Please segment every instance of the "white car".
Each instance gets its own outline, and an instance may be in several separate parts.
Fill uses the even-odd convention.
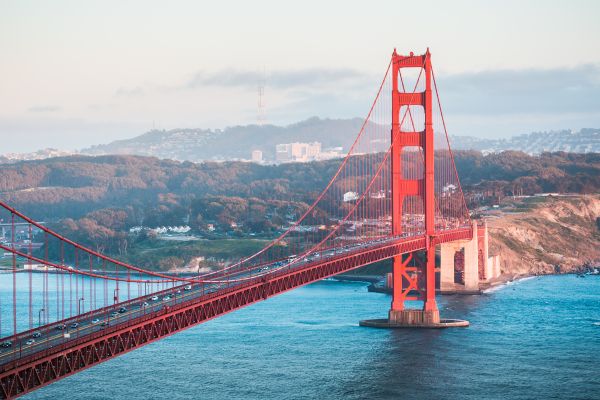
[[[170,296],[166,296],[161,300],[166,301],[170,301],[171,299],[171,297]]]
[[[159,300],[158,296],[152,296],[151,299],[152,301],[156,301]]]
[[[192,289],[192,285],[186,285],[184,288],[184,290],[190,290]]]

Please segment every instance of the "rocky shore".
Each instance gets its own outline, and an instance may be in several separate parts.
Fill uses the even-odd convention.
[[[591,272],[594,267],[600,266],[600,195],[580,195],[582,196],[559,197],[549,196],[537,202],[515,200],[506,205],[499,217],[487,219],[490,236],[490,253],[500,255],[502,276],[503,281],[513,280],[520,277],[551,274]]]
[[[501,208],[487,216],[491,255],[500,255],[501,270],[502,275],[493,281],[482,284],[481,290],[485,290],[501,284],[533,276],[555,274],[597,274],[600,270],[600,195],[579,195],[575,196],[551,196],[511,199],[502,204]],[[384,270],[389,271],[389,267],[360,271],[355,274],[346,274],[336,277],[337,280],[370,282],[369,291],[388,292],[383,283]]]

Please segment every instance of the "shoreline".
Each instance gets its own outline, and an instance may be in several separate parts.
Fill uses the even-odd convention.
[[[581,277],[589,276],[600,276],[600,266],[591,267],[588,265],[582,265],[577,271],[548,273],[546,274],[503,274],[494,281],[481,283],[480,286],[479,295],[495,292],[501,288],[515,283],[532,279],[539,277],[552,276],[560,276],[573,275]],[[361,282],[368,283],[368,291],[379,293],[392,293],[389,289],[375,286],[386,278],[384,275],[342,275],[327,278],[339,282]],[[477,293],[470,292],[465,294],[473,295]],[[461,293],[453,293],[448,295],[455,295]],[[435,291],[439,293],[439,289]]]

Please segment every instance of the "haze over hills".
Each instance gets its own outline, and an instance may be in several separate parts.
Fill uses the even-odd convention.
[[[585,128],[578,131],[570,130],[561,130],[546,132],[535,132],[528,134],[524,134],[505,139],[487,139],[465,136],[455,136],[450,138],[451,144],[454,149],[469,150],[476,150],[493,153],[509,150],[513,150],[522,151],[531,155],[539,154],[543,152],[555,152],[560,151],[576,153],[595,153],[600,152],[600,129],[595,129]]]
[[[305,142],[320,142],[323,150],[342,147],[340,154],[344,155],[353,142],[363,123],[362,118],[342,119],[324,119],[313,117],[288,126],[265,125],[251,125],[230,127],[223,129],[187,129],[153,130],[133,138],[95,145],[81,150],[80,154],[91,155],[131,155],[152,156],[163,159],[198,162],[204,161],[245,160],[250,159],[253,149],[262,151],[264,160],[268,162],[275,160],[275,146],[282,143]],[[451,136],[450,139],[453,150],[477,150],[486,153],[495,153],[508,150],[522,151],[531,155],[539,154],[546,151],[553,152],[560,151],[576,153],[600,152],[600,129],[585,128],[578,131],[562,130],[525,134],[506,139],[487,139],[465,136]],[[68,154],[55,149],[46,149],[31,153],[0,155],[0,163],[49,158]]]
[[[152,131],[131,139],[118,141],[103,145],[98,145],[82,150],[81,153],[91,155],[124,154],[154,156],[161,158],[192,161],[215,160],[249,159],[253,150],[261,150],[266,160],[275,160],[275,146],[282,143],[301,142],[320,142],[323,148],[343,147],[346,151],[354,140],[363,123],[361,118],[345,119],[322,119],[315,117],[297,123],[285,126],[265,125],[261,126],[257,125],[235,126],[220,130],[192,129],[175,129],[167,131]]]
[[[362,118],[344,119],[322,119],[315,117],[297,123],[285,126],[266,125],[262,126],[253,125],[229,127],[223,130],[189,129],[155,130],[131,139],[117,141],[84,149],[80,153],[91,155],[125,154],[155,156],[161,158],[192,161],[216,160],[249,159],[253,150],[261,150],[265,159],[269,161],[275,160],[275,146],[280,143],[303,142],[320,142],[324,149],[338,147],[342,147],[345,152],[351,145],[363,122]],[[453,149],[460,150],[477,150],[492,153],[507,150],[516,150],[531,154],[538,154],[545,151],[561,151],[579,153],[600,152],[600,129],[583,129],[577,132],[566,130],[525,134],[506,139],[485,139],[463,136],[454,136],[450,138]]]

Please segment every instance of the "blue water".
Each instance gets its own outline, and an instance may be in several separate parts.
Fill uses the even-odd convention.
[[[33,399],[58,398],[95,399],[362,399],[587,399],[600,398],[600,277],[550,276],[521,281],[481,296],[449,296],[440,299],[443,316],[469,319],[471,326],[465,329],[429,330],[382,330],[359,327],[358,320],[385,316],[390,300],[388,295],[368,293],[364,284],[356,283],[321,282],[284,294],[201,325],[115,359],[35,392],[24,398]]]

